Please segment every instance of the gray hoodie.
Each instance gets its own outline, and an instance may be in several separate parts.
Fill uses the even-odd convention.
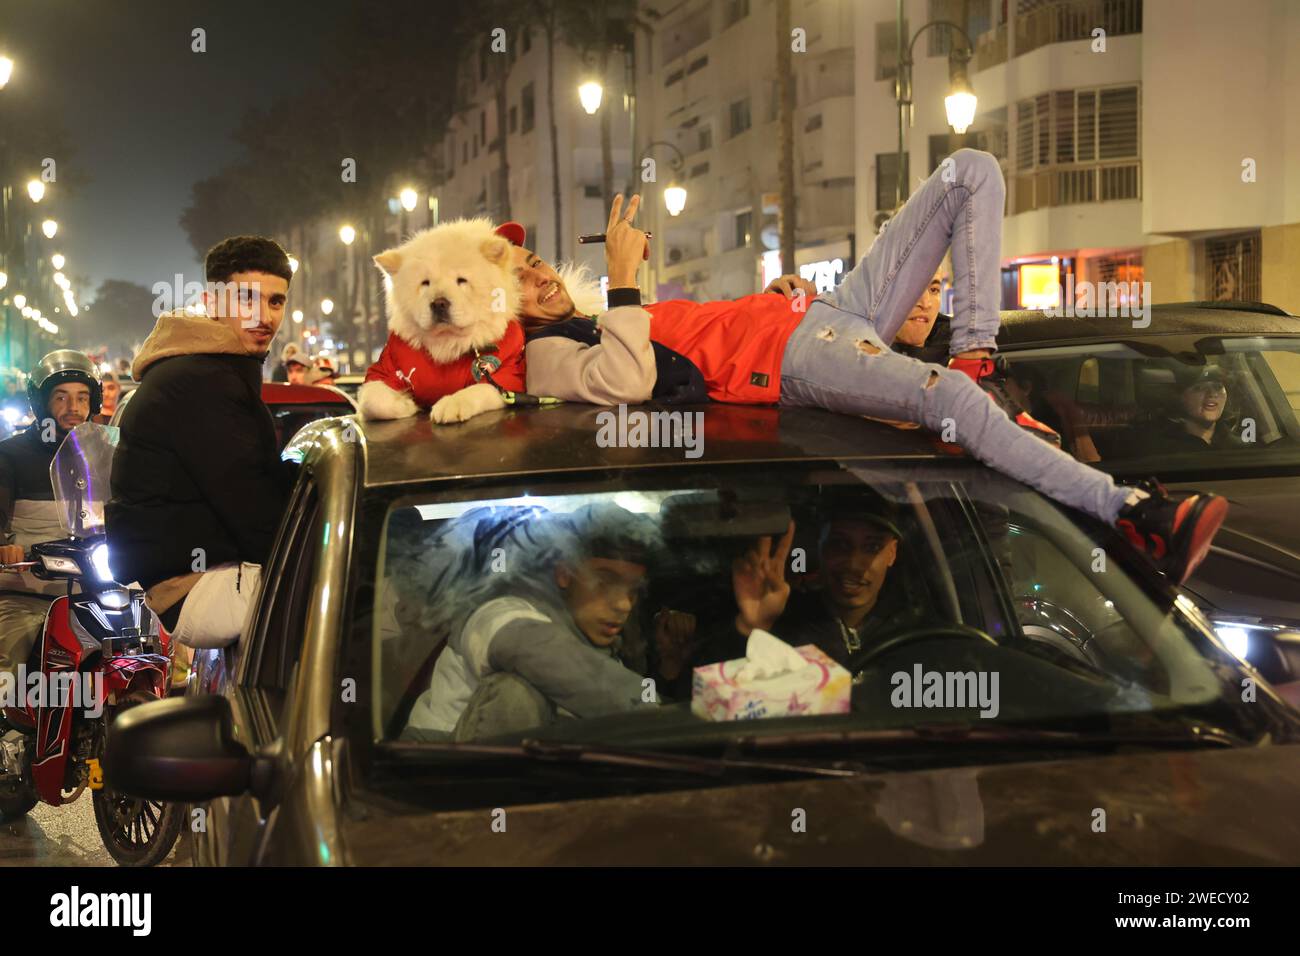
[[[616,654],[618,642],[609,648],[597,648],[580,631],[554,587],[530,585],[516,588],[513,594],[488,601],[471,614],[438,657],[429,689],[419,695],[407,724],[412,729],[451,733],[481,681],[493,673],[512,673],[527,681],[560,709],[581,718],[632,710],[643,705],[643,677],[621,664]]]

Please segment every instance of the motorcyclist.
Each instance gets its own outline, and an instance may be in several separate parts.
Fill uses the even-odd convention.
[[[102,401],[102,386],[96,364],[79,351],[63,349],[46,354],[32,371],[28,381],[28,401],[35,421],[25,430],[0,444],[0,565],[22,562],[31,545],[64,536],[50,477],[50,463],[67,433],[99,412]],[[57,582],[42,582],[27,574],[0,577],[0,671],[12,671],[27,657],[43,623],[49,599],[38,595],[60,593],[65,586]]]

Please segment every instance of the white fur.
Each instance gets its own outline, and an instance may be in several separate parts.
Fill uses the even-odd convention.
[[[485,218],[451,221],[419,232],[401,245],[374,258],[384,275],[389,330],[412,346],[425,352],[437,364],[450,364],[469,352],[499,341],[520,307],[521,292],[508,241],[496,235],[492,222]],[[493,385],[478,383],[437,401],[430,416],[437,423],[459,421],[505,405]],[[409,406],[372,392],[369,412],[365,395],[358,395],[365,417],[404,417],[416,412],[415,402],[402,393]],[[448,322],[436,321],[430,305],[439,298],[448,300]]]
[[[358,393],[358,408],[364,419],[393,419],[409,417],[419,412],[419,407],[409,393],[395,391],[379,380],[362,383]]]
[[[518,313],[520,290],[508,244],[496,235],[490,219],[453,220],[420,232],[401,245],[376,257],[376,262],[384,273],[389,330],[414,347],[425,351],[438,363],[450,363],[473,349],[496,342],[504,335],[509,319]],[[435,324],[429,304],[442,297],[449,302],[450,322]],[[485,243],[503,251],[499,261],[493,262],[484,253]]]
[[[565,262],[556,266],[556,272],[574,304],[576,311],[582,315],[596,316],[604,312],[606,308],[605,296],[601,293],[599,280],[595,277],[587,265],[575,262]]]
[[[446,424],[465,421],[479,414],[503,408],[505,404],[504,399],[495,387],[485,382],[480,382],[462,389],[457,392],[439,399],[432,408],[430,414],[431,420],[439,424]]]

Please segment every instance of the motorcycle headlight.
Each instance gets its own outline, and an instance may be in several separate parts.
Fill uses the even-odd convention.
[[[109,550],[106,543],[101,543],[94,548],[91,553],[91,562],[96,574],[101,581],[114,581],[114,576],[109,566]]]

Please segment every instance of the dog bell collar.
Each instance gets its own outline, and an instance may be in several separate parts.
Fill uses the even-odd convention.
[[[495,230],[496,234],[505,238],[513,245],[521,247],[524,245],[526,238],[526,229],[522,224],[516,221],[507,221],[498,226]]]

